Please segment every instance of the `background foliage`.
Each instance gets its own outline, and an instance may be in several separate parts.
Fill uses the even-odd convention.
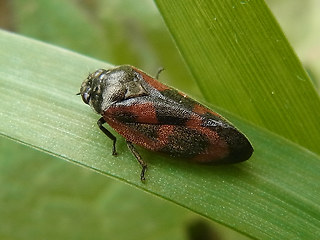
[[[2,138],[1,143],[1,180],[2,185],[1,204],[8,207],[2,209],[0,221],[7,223],[0,226],[1,236],[19,239],[35,235],[54,238],[67,236],[78,239],[93,235],[97,239],[102,236],[116,236],[120,239],[126,239],[128,231],[133,238],[161,239],[165,238],[184,239],[191,226],[198,222],[198,217],[188,211],[135,190],[127,186],[105,178],[98,174],[74,167],[48,156]],[[164,81],[201,99],[201,94],[175,47],[153,3],[149,1],[141,1],[140,5],[132,1],[85,1],[81,2],[71,1],[17,1],[7,2],[6,7],[0,9],[10,15],[1,23],[6,23],[5,28],[51,43],[116,64],[130,63],[152,73],[163,65],[167,70],[161,76]],[[291,32],[287,33],[315,80],[320,78],[317,72],[319,52],[316,47],[317,31],[305,28],[299,28],[305,30],[304,34]],[[314,7],[315,1],[307,1],[303,4],[309,8],[301,8],[297,2],[290,5],[290,1],[269,2],[277,11],[278,5],[286,10],[280,11],[284,27],[288,18],[288,28],[292,26],[290,14],[304,16],[305,26],[313,26],[315,15],[309,14]],[[284,168],[294,176],[295,170]],[[76,234],[71,230],[76,228],[82,230]],[[135,171],[127,173],[136,178]],[[93,64],[87,71],[91,71],[96,68]],[[305,188],[308,183],[304,181],[301,188]],[[224,174],[227,175],[228,169],[223,169]],[[311,150],[317,151],[315,144]],[[273,181],[277,181],[275,173]],[[231,168],[231,172],[238,169]],[[115,205],[122,206],[115,209]],[[169,217],[162,213],[167,212]],[[206,98],[207,102],[213,100]],[[305,126],[300,122],[301,128]],[[55,229],[51,228],[55,223]],[[265,170],[262,166],[261,171]]]

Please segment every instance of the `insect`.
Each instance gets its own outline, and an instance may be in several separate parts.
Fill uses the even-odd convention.
[[[176,157],[202,163],[233,163],[245,161],[251,157],[253,149],[247,138],[226,120],[221,116],[180,92],[161,83],[137,68],[127,65],[122,65],[108,70],[100,69],[89,75],[81,85],[80,92],[83,101],[92,107],[94,111],[102,116],[97,122],[99,127],[113,142],[112,155],[117,155],[116,148],[116,137],[102,125],[106,123],[126,139],[127,146],[140,164],[142,168],[140,177],[144,182],[147,165],[133,144],[138,145],[150,150],[166,154],[172,157]]]

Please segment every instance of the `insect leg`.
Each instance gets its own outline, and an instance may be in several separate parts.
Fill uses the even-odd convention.
[[[160,73],[165,69],[162,67],[161,66],[158,70],[155,78],[158,80],[159,78]]]
[[[136,158],[140,165],[141,165],[142,169],[140,176],[141,177],[141,181],[144,181],[145,179],[144,174],[145,176],[145,172],[147,168],[147,164],[143,161],[140,155],[132,143],[133,142],[127,141],[126,142],[128,147],[132,153]]]
[[[97,122],[97,124],[102,132],[106,134],[113,142],[113,148],[112,155],[117,155],[116,148],[116,137],[104,127],[103,128],[103,124],[107,121],[105,121],[102,116]]]

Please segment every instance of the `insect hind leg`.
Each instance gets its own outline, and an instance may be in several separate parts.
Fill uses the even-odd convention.
[[[140,176],[141,180],[141,181],[145,181],[145,176],[144,176],[147,169],[147,164],[145,163],[140,155],[132,143],[133,142],[127,141],[126,142],[128,147],[139,163],[141,165],[142,169]]]

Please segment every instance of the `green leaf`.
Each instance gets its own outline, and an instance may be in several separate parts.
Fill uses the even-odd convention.
[[[213,1],[155,0],[182,54],[194,76],[206,100],[247,120],[258,126],[265,128],[316,153],[320,153],[319,143],[320,137],[319,127],[320,111],[314,111],[320,108],[320,98],[305,71],[269,10],[263,1],[252,1],[248,0],[240,1],[231,0],[225,1]]]
[[[111,156],[111,142],[97,128],[95,123],[99,117],[90,110],[76,94],[82,81],[88,73],[100,67],[108,67],[107,64],[61,49],[37,41],[0,31],[1,75],[0,93],[2,105],[0,115],[1,119],[0,134],[61,158],[95,170],[101,173],[121,180],[146,191],[159,196],[255,238],[266,239],[291,239],[295,237],[310,239],[319,237],[320,218],[319,195],[319,157],[305,149],[262,129],[249,124],[229,114],[229,119],[250,138],[255,148],[254,156],[247,162],[232,166],[217,166],[207,167],[190,164],[159,156],[141,149],[142,155],[148,163],[147,181],[144,185],[139,179],[140,168],[131,154],[126,148],[124,141],[119,139],[117,144],[119,156],[115,157]]]
[[[100,174],[70,164],[65,161],[57,161],[56,158],[20,144],[14,144],[10,141],[0,137],[0,185],[1,189],[0,198],[2,206],[0,210],[0,239],[93,239],[97,240],[106,238],[115,239],[129,239],[160,239],[184,239],[189,225],[199,220],[197,216],[182,208],[178,208],[173,204],[166,201],[160,201],[149,194],[139,191],[125,184],[121,184]]]

